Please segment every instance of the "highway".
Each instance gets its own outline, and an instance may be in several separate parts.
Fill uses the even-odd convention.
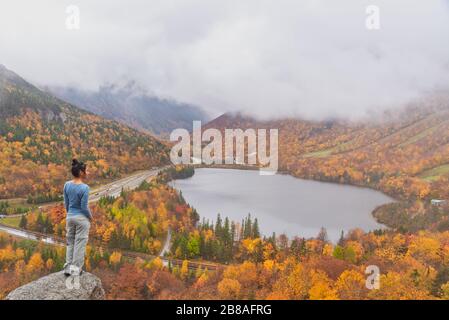
[[[161,171],[169,167],[168,165],[164,167],[156,168],[149,170],[142,171],[101,186],[94,188],[90,193],[89,199],[89,203],[94,203],[98,201],[105,196],[110,196],[115,198],[119,196],[123,190],[133,190],[139,187],[143,181],[147,180],[148,181],[152,178],[156,176]],[[49,208],[61,202],[47,202],[39,205],[39,209]],[[0,211],[0,219],[8,217],[8,218],[19,217],[28,213],[15,214],[11,215],[2,214]],[[8,201],[7,199],[3,201]]]
[[[116,198],[121,194],[122,190],[133,190],[139,187],[142,182],[154,177],[161,171],[168,167],[163,167],[155,169],[148,170],[134,174],[125,178],[120,179],[95,189],[91,193],[89,198],[89,202],[92,203],[96,202],[103,197],[108,196]]]
[[[20,229],[18,229],[4,225],[0,224],[0,231],[2,231],[14,236],[31,240],[44,242],[44,243],[52,245],[65,245],[64,243],[59,240],[54,239],[52,236],[48,235],[44,235],[37,233]]]
[[[152,178],[156,176],[161,171],[169,167],[168,165],[164,167],[148,170],[142,171],[101,186],[91,190],[89,198],[89,203],[94,203],[100,200],[102,197],[109,196],[116,198],[121,194],[122,190],[133,190],[139,187],[143,181],[147,180],[148,181]],[[40,204],[39,208],[40,210],[54,206],[61,202],[51,202],[47,203]],[[19,217],[28,213],[8,215],[0,213],[0,222],[2,218],[7,218]]]

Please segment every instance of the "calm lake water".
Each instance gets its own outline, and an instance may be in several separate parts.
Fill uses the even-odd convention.
[[[184,197],[189,204],[196,208],[201,217],[215,221],[218,213],[223,217],[228,217],[232,220],[239,222],[249,213],[258,219],[261,232],[266,235],[286,233],[288,236],[315,237],[322,226],[327,229],[330,240],[337,241],[342,230],[347,231],[354,228],[360,228],[366,231],[382,228],[374,219],[371,214],[375,207],[393,201],[390,197],[374,190],[350,186],[319,182],[299,179],[286,175],[261,176],[258,171],[247,170],[215,169],[195,169],[195,174],[192,178],[170,182],[172,186],[182,191]]]

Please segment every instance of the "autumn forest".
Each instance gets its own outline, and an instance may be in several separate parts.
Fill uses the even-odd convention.
[[[368,231],[356,229],[342,234],[338,242],[331,242],[324,227],[312,238],[261,233],[256,211],[237,221],[219,215],[221,203],[217,203],[217,216],[213,221],[207,220],[186,200],[181,192],[168,184],[171,180],[191,178],[195,173],[194,166],[169,166],[131,191],[123,189],[118,197],[104,196],[90,206],[94,217],[90,231],[85,270],[101,278],[108,299],[293,299],[297,300],[398,299],[449,299],[449,208],[444,202],[449,196],[449,96],[439,93],[420,100],[399,111],[386,113],[368,122],[353,122],[338,120],[316,122],[294,119],[263,121],[242,115],[225,114],[206,125],[215,128],[279,128],[280,171],[299,178],[360,186],[380,190],[397,201],[375,208],[373,217],[388,228]],[[66,213],[61,201],[62,185],[70,178],[67,165],[74,156],[88,162],[91,186],[99,186],[140,170],[166,167],[169,163],[170,144],[121,123],[105,119],[69,104],[30,84],[11,71],[0,66],[0,192],[0,224],[55,239],[53,245],[24,238],[0,230],[0,300],[17,287],[62,269],[65,259]],[[381,269],[379,289],[367,286],[367,271],[371,265]]]

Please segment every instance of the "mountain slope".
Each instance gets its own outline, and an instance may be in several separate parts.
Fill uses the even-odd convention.
[[[69,178],[69,169],[70,161],[74,156],[88,162],[91,176],[91,184],[120,176],[136,170],[148,168],[168,161],[166,146],[154,138],[111,120],[107,120],[73,106],[40,90],[3,66],[0,67],[0,198],[21,197],[33,197],[40,200],[49,199],[60,193],[61,186],[65,179]]]
[[[48,90],[58,97],[82,108],[104,117],[125,123],[137,129],[151,132],[157,135],[164,136],[168,136],[171,131],[178,128],[184,128],[191,130],[193,120],[208,121],[206,114],[200,108],[191,105],[178,103],[174,101],[164,100],[147,94],[138,88],[131,82],[126,87],[118,87],[113,85],[100,87],[98,91],[84,91],[79,89],[59,87],[48,88]]]
[[[306,178],[373,187],[398,197],[407,198],[449,197],[449,190],[442,184],[449,176],[449,171],[446,166],[449,162],[449,97],[445,94],[437,94],[411,105],[403,110],[384,116],[382,120],[353,122],[335,121],[314,122],[295,119],[285,119],[273,121],[260,121],[240,115],[225,114],[207,124],[207,128],[279,128],[279,152],[280,168],[297,176]]]

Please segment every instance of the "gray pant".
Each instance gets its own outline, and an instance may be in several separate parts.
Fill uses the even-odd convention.
[[[83,267],[84,263],[86,245],[88,241],[88,238],[90,226],[90,222],[88,218],[83,215],[78,215],[71,217],[66,218],[66,236],[67,240],[66,257],[66,266],[75,265],[80,269]]]

